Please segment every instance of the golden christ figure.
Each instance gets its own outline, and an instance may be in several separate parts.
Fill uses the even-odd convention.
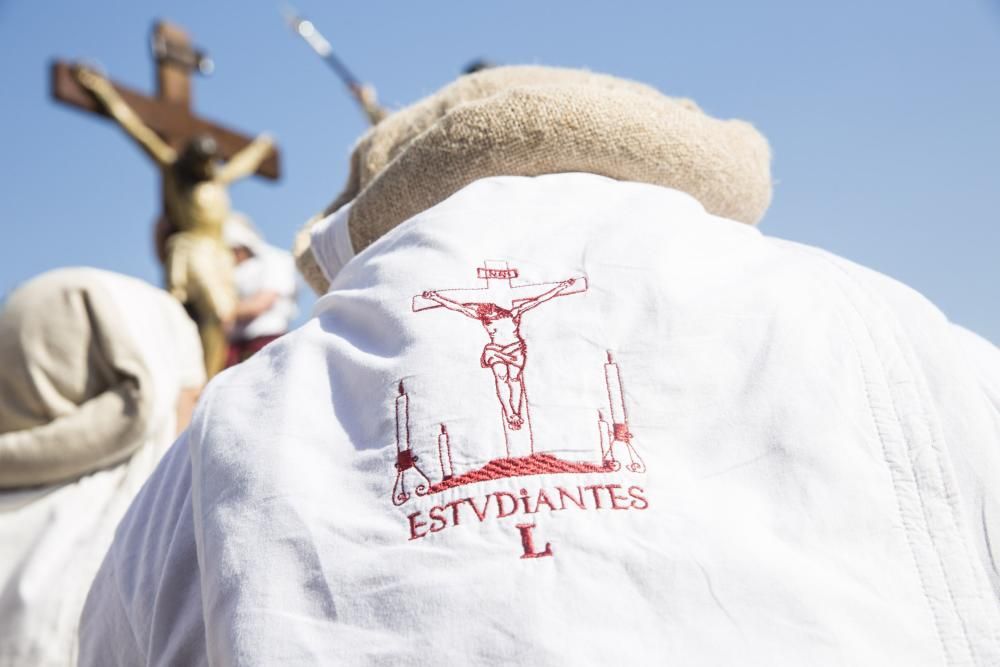
[[[233,279],[233,256],[222,237],[223,225],[231,211],[227,185],[253,174],[271,152],[274,143],[268,135],[261,135],[225,163],[217,162],[217,142],[209,135],[194,136],[179,153],[146,125],[121,97],[107,79],[90,69],[79,67],[76,71],[76,78],[105,108],[109,114],[157,165],[162,173],[167,219],[177,231],[167,238],[164,264],[167,290],[184,305],[198,325],[204,352],[206,370],[210,377],[223,368],[226,356],[226,330],[232,326],[237,300]]]

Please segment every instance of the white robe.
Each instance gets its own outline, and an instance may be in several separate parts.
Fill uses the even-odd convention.
[[[116,322],[101,323],[136,346],[152,383],[141,388],[152,402],[148,423],[134,454],[123,462],[69,482],[17,490],[0,491],[0,667],[61,667],[76,664],[78,619],[90,586],[111,541],[117,524],[133,498],[176,435],[176,401],[182,387],[198,388],[204,381],[201,348],[194,325],[174,299],[165,292],[133,278],[94,269],[64,270],[66,281],[77,275],[98,282],[116,305],[120,315]]]
[[[522,665],[1000,665],[999,579],[989,543],[1000,531],[1000,352],[950,323],[918,294],[887,278],[821,251],[765,236],[752,227],[709,215],[694,199],[677,191],[583,174],[485,178],[399,226],[345,265],[309,322],[211,383],[193,422],[126,516],[89,598],[83,620],[83,665],[517,664]],[[521,411],[504,402],[512,373],[521,378]],[[515,315],[520,354],[507,354]],[[433,297],[451,297],[466,309],[437,307]],[[522,313],[526,296],[551,298]]]

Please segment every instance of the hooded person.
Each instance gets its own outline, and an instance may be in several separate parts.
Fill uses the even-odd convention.
[[[297,292],[296,271],[293,257],[290,253],[266,243],[246,216],[237,213],[230,216],[223,229],[224,240],[233,253],[235,263],[234,282],[238,299],[234,313],[234,323],[229,334],[227,367],[241,362],[287,332],[298,311],[296,302]]]
[[[163,179],[164,211],[154,230],[157,255],[164,264],[166,289],[183,304],[199,327],[207,375],[212,376],[223,368],[227,359],[226,332],[232,323],[236,297],[233,281],[233,263],[231,254],[223,241],[223,227],[231,211],[228,187],[233,183],[252,174],[272,152],[273,140],[265,133],[234,153],[226,162],[220,162],[220,145],[211,134],[199,133],[187,139],[180,150],[164,141],[152,127],[148,126],[108,80],[102,75],[87,66],[78,66],[73,70],[76,80],[157,166]]]
[[[764,236],[755,228],[771,197],[768,144],[747,122],[714,120],[689,101],[668,98],[646,86],[586,72],[536,67],[501,67],[471,74],[378,124],[359,141],[345,192],[300,237],[297,262],[321,296],[311,321],[210,383],[193,422],[125,517],[83,614],[83,665],[519,664],[1000,665],[999,580],[990,545],[997,535],[1000,468],[1000,352],[949,322],[918,294],[885,277],[818,250]]]
[[[55,270],[34,278],[11,293],[0,313],[0,614],[0,667],[76,665],[78,620],[89,587],[114,534],[115,527],[138,490],[186,422],[205,378],[197,329],[178,302],[163,291],[138,280],[105,271],[84,268]]]

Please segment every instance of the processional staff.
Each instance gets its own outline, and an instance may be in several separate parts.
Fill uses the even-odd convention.
[[[373,126],[386,117],[389,113],[385,108],[378,104],[374,88],[361,82],[335,54],[329,41],[320,33],[312,22],[299,16],[293,8],[287,6],[282,10],[286,20],[292,30],[302,37],[306,42],[335,72],[361,107],[366,116]]]

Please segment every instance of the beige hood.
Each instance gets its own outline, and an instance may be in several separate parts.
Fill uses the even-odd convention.
[[[328,214],[352,201],[349,222],[351,240],[357,252],[411,216],[437,204],[478,178],[506,175],[527,176],[566,172],[588,172],[621,180],[649,183],[677,189],[692,195],[711,213],[754,225],[761,219],[771,199],[770,151],[766,139],[748,123],[738,120],[719,120],[706,115],[690,100],[671,98],[643,84],[586,71],[533,66],[492,68],[462,77],[431,96],[386,118],[361,138],[352,155],[350,173],[344,189],[324,213]],[[309,247],[309,227],[324,216],[316,216],[299,234],[293,250],[300,270],[317,293],[324,293],[329,286]]]
[[[129,457],[141,444],[147,428],[154,397],[149,367],[123,326],[124,317],[103,286],[99,273],[84,269],[63,269],[44,274],[12,292],[0,315],[0,444],[0,489],[33,486],[71,480]]]

